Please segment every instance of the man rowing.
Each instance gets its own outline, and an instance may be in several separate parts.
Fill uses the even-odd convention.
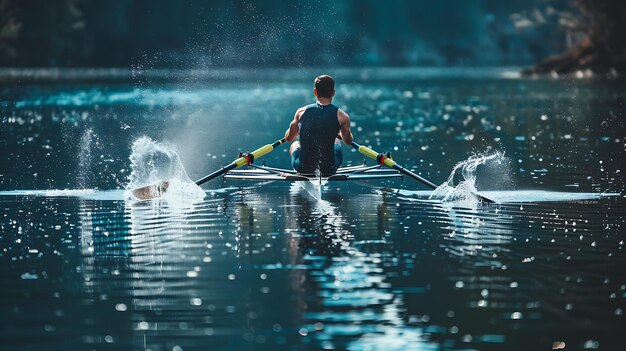
[[[297,110],[284,138],[263,146],[249,153],[243,154],[230,163],[196,181],[195,184],[199,186],[221,175],[231,179],[262,180],[310,180],[311,175],[328,177],[326,179],[345,180],[364,178],[375,179],[393,178],[403,174],[435,190],[437,185],[393,161],[389,154],[378,153],[366,146],[353,142],[349,116],[343,111],[331,103],[335,94],[333,78],[327,75],[315,77],[313,92],[317,103],[305,106]],[[290,150],[293,168],[301,175],[294,175],[291,171],[259,166],[254,166],[259,171],[252,174],[245,171],[238,171],[234,169],[247,165],[253,166],[255,160],[267,154],[286,141],[292,142]],[[382,166],[388,167],[398,172],[391,175],[375,170],[376,166],[356,169],[343,168],[342,174],[333,176],[341,165],[343,158],[339,138]],[[134,189],[132,193],[137,199],[146,200],[161,196],[169,189],[169,179]],[[495,202],[478,194],[474,194],[481,202],[493,203]],[[300,141],[294,140],[300,134]]]
[[[313,92],[316,97],[316,103],[299,108],[285,134],[286,141],[293,142],[290,148],[292,167],[300,174],[312,174],[333,175],[341,165],[343,160],[340,138],[348,145],[352,144],[353,138],[350,128],[350,118],[343,110],[332,104],[332,99],[335,95],[334,80],[330,75],[322,75],[315,78]],[[300,141],[294,141],[299,134]]]

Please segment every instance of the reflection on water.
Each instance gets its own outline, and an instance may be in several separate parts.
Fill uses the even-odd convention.
[[[358,142],[393,153],[395,158],[438,184],[445,180],[456,163],[489,149],[506,152],[508,170],[477,169],[476,188],[500,204],[470,208],[442,202],[409,180],[366,184],[331,184],[317,198],[301,186],[275,183],[262,185],[211,182],[203,200],[192,204],[127,201],[123,188],[131,171],[128,159],[132,142],[142,135],[173,142],[192,180],[231,161],[237,154],[276,139],[276,126],[289,124],[294,108],[310,101],[309,84],[275,77],[244,81],[225,79],[207,86],[51,85],[4,86],[0,129],[4,150],[0,184],[0,349],[275,350],[424,350],[457,350],[620,349],[626,293],[624,244],[625,236],[624,159],[623,82],[530,80],[477,76],[415,76],[399,70],[338,74],[337,104],[351,113]],[[264,157],[269,166],[288,166],[287,147]],[[344,149],[346,161],[357,164],[363,157]]]
[[[27,344],[41,350],[56,344],[74,348],[106,346],[156,350],[189,349],[283,349],[300,345],[305,349],[397,350],[418,349],[510,349],[547,348],[560,341],[579,349],[592,345],[617,345],[616,331],[623,320],[624,283],[621,267],[626,263],[623,250],[624,203],[619,197],[562,203],[488,206],[475,209],[452,208],[439,202],[406,200],[393,193],[350,186],[325,192],[325,200],[316,200],[300,187],[279,184],[210,194],[203,202],[185,209],[171,208],[165,203],[110,201],[5,194],[1,199],[5,212],[2,237],[3,323],[0,336],[10,344]]]

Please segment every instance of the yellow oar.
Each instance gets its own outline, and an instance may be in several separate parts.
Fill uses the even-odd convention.
[[[268,144],[250,153],[244,155],[238,158],[231,163],[200,179],[195,182],[197,185],[201,185],[216,177],[221,175],[233,169],[252,163],[256,159],[267,154],[286,141],[284,138],[270,144]],[[135,189],[131,192],[135,197],[141,200],[146,200],[162,196],[167,190],[169,186],[169,181],[161,181],[161,182]]]
[[[360,145],[354,141],[351,145],[364,155],[376,161],[380,164],[397,170],[401,173],[422,183],[435,190],[438,186],[432,182],[399,165],[395,161],[390,158],[367,147]],[[488,203],[494,203],[496,202],[479,194],[473,193],[482,201]]]

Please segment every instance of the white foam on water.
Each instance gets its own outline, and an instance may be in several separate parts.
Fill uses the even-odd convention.
[[[79,187],[83,189],[87,188],[91,179],[92,171],[93,152],[92,152],[94,140],[96,138],[95,134],[92,129],[86,129],[81,137],[79,154],[78,155],[78,171],[77,180]]]
[[[494,200],[498,203],[520,203],[557,202],[579,201],[590,200],[597,200],[602,198],[620,196],[620,193],[604,193],[582,192],[565,192],[553,191],[531,190],[517,190],[515,191],[489,191],[481,192],[482,195]]]
[[[517,190],[513,191],[489,191],[481,192],[482,195],[494,200],[499,204],[522,203],[559,202],[563,202],[593,200],[598,200],[603,198],[623,196],[619,193],[570,192],[534,190]],[[129,200],[129,195],[127,191],[118,189],[114,190],[76,189],[50,189],[48,190],[14,190],[0,191],[0,196],[23,196],[44,197],[48,198],[57,197],[69,197],[78,198],[84,200],[102,200],[106,201]],[[428,190],[419,190],[393,189],[394,193],[400,196],[400,198],[409,201],[432,202],[438,202],[436,198],[431,199],[432,192]],[[211,189],[211,193],[218,194],[231,192],[240,188],[229,187],[231,188]],[[293,184],[295,191],[301,191],[302,185]],[[312,195],[318,200],[323,201],[323,200]]]
[[[490,168],[497,170],[499,165],[506,165],[507,160],[502,152],[496,152],[488,155],[483,154],[473,155],[466,160],[459,162],[453,169],[447,181],[435,189],[429,198],[441,198],[443,203],[464,207],[474,208],[481,202],[475,194],[478,192],[476,188],[476,171],[479,166],[489,164]],[[455,179],[461,179],[455,186]],[[502,171],[508,171],[502,167]]]
[[[621,193],[609,193],[577,192],[547,191],[541,190],[511,190],[507,191],[486,191],[479,193],[495,201],[499,204],[524,203],[557,202],[569,202],[574,201],[597,200],[604,198],[621,196]],[[411,201],[437,201],[438,197],[433,196],[431,191],[425,190],[419,190],[415,191],[403,189],[395,189],[394,191],[403,199]]]
[[[96,194],[96,190],[92,189],[50,189],[41,191],[44,197],[61,197],[65,196],[80,197],[88,196]]]
[[[179,156],[174,146],[154,141],[148,137],[144,136],[134,141],[130,157],[131,165],[131,173],[129,177],[129,182],[125,187],[132,198],[130,194],[133,189],[158,183],[164,181],[169,181],[169,186],[167,190],[161,198],[171,204],[176,204],[195,203],[201,201],[206,195],[203,189],[198,186],[189,177],[183,166]]]
[[[114,190],[79,189],[49,189],[47,190],[20,190],[0,191],[0,196],[23,196],[44,197],[48,198],[57,197],[68,197],[79,198],[85,200],[123,200],[127,199],[126,191],[118,189]]]

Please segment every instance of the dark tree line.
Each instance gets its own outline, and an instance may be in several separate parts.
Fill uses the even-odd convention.
[[[515,13],[529,11],[547,0],[450,0],[446,1],[414,0],[388,2],[379,0],[293,1],[210,0],[0,0],[0,66],[41,67],[93,66],[110,67],[168,67],[199,68],[218,66],[423,65],[528,65],[563,49],[563,33],[556,30],[557,22],[541,26],[517,26]]]

